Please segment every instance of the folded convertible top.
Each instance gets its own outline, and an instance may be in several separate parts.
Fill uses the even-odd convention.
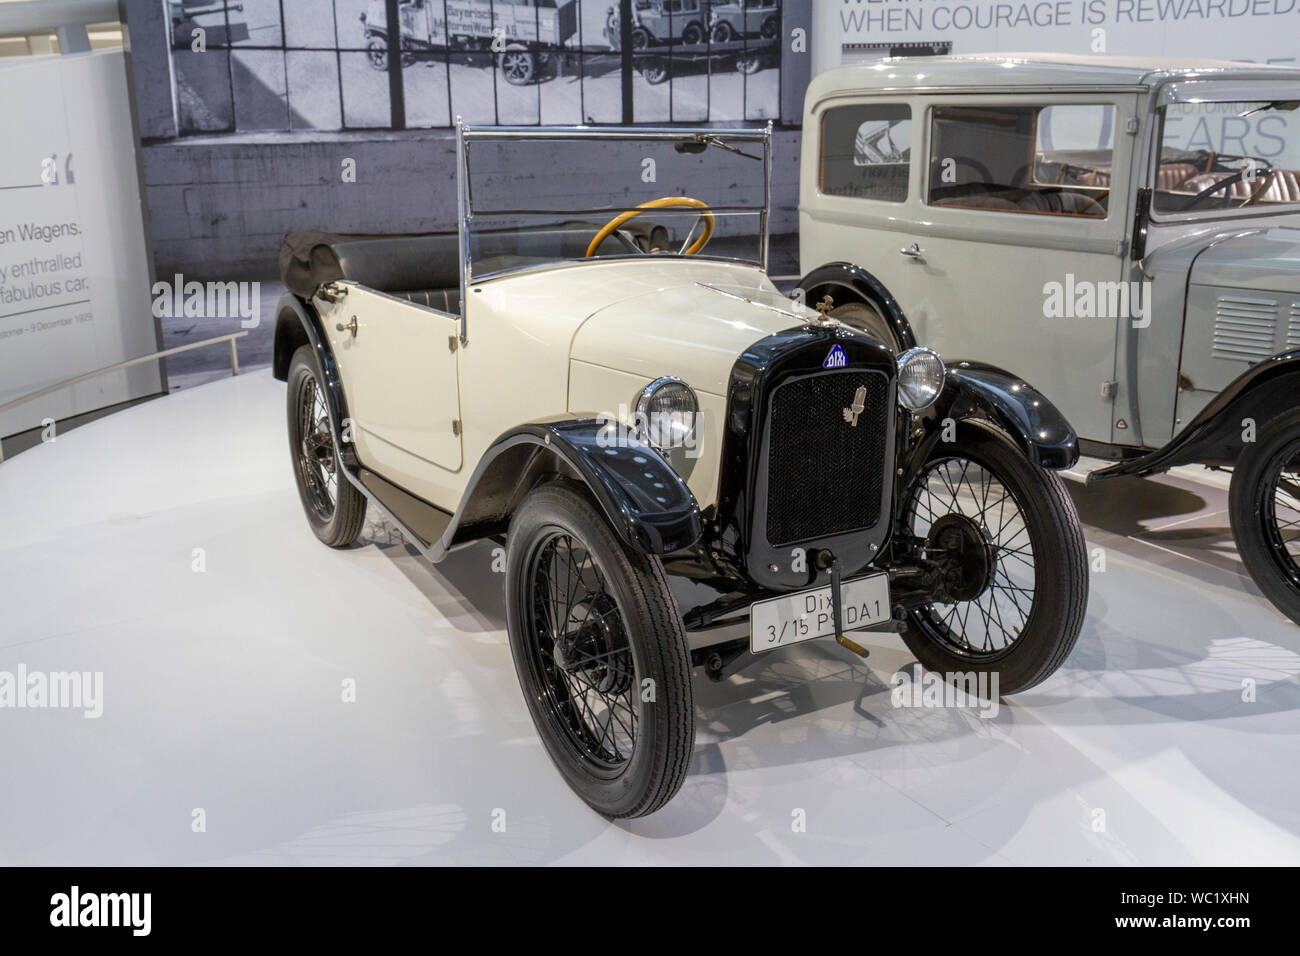
[[[290,291],[302,298],[310,298],[321,285],[342,279],[345,275],[338,256],[333,248],[335,243],[371,239],[392,239],[401,236],[415,237],[429,234],[344,234],[310,230],[289,233],[283,239],[279,254],[279,268],[282,281]]]

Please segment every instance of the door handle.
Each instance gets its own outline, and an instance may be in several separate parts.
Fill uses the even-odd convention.
[[[922,259],[922,251],[918,243],[913,243],[911,246],[905,247],[899,250],[900,254],[906,257],[917,259]]]
[[[341,332],[350,331],[352,338],[356,337],[358,329],[357,316],[353,315],[350,322],[346,325],[340,322],[336,324],[337,331]]]

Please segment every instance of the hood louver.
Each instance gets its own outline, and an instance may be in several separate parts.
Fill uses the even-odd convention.
[[[1256,362],[1275,354],[1274,340],[1279,316],[1278,300],[1274,298],[1248,297],[1237,295],[1219,295],[1217,302],[1212,354],[1215,358],[1251,362]]]

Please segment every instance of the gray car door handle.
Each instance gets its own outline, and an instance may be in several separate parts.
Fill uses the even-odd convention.
[[[918,243],[913,243],[911,246],[903,248],[899,250],[900,254],[909,258],[920,259],[922,256],[922,251]]]

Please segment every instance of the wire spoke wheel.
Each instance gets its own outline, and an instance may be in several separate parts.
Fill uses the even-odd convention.
[[[968,678],[971,673],[991,672],[992,692],[1005,695],[1030,688],[1053,674],[1069,656],[1083,627],[1089,591],[1087,551],[1076,508],[1060,477],[1031,459],[1009,435],[982,421],[958,421],[954,440],[935,442],[902,499],[898,530],[941,577],[929,603],[908,608],[899,633],[925,669],[944,674],[954,681]]]
[[[1229,495],[1229,510],[1233,534],[1239,556],[1261,592],[1285,615],[1300,625],[1300,409],[1290,409],[1260,427],[1256,440],[1245,444],[1234,466]]]
[[[572,534],[557,531],[541,542],[530,565],[532,618],[528,636],[532,667],[543,695],[545,712],[578,757],[602,775],[618,773],[634,754],[638,737],[636,666],[628,640],[625,620],[591,552]]]
[[[323,521],[328,521],[335,511],[338,495],[338,466],[327,408],[316,378],[307,374],[300,384],[298,406],[298,433],[301,437],[298,456],[298,467],[313,511]]]
[[[662,807],[683,784],[694,744],[694,714],[689,648],[682,619],[661,561],[624,541],[582,488],[562,479],[531,490],[512,517],[506,543],[507,627],[512,655],[525,703],[548,756],[568,785],[596,811],[610,818],[639,817]]]
[[[908,532],[924,542],[923,557],[954,567],[947,580],[952,603],[927,605],[918,614],[923,629],[959,657],[990,660],[1001,657],[1019,640],[1028,623],[1034,605],[1038,578],[1035,550],[1025,512],[1010,489],[991,468],[969,458],[955,457],[932,460],[914,485],[904,513]]]
[[[340,457],[342,446],[336,444],[330,411],[329,397],[321,386],[322,376],[310,345],[302,345],[295,351],[290,361],[287,377],[286,409],[289,453],[298,493],[312,532],[326,545],[336,548],[348,547],[356,541],[363,528],[368,500],[350,481]]]
[[[1300,580],[1300,441],[1285,449],[1275,460],[1276,468],[1261,489],[1260,516],[1264,523],[1265,534],[1283,568]]]

